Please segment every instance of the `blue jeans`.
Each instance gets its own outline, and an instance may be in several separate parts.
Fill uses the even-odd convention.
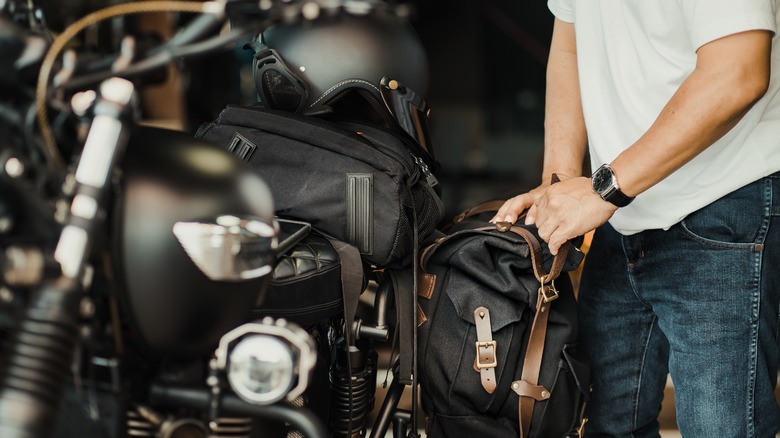
[[[780,172],[750,184],[693,213],[667,231],[651,230],[624,237],[607,224],[597,230],[586,258],[579,295],[582,345],[593,365],[593,393],[587,412],[586,437],[659,437],[659,414],[668,372],[674,383],[678,426],[684,438],[773,438],[780,427],[780,412],[773,393],[777,378],[779,356],[780,270]]]

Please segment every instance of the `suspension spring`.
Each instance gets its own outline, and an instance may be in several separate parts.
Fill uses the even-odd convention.
[[[350,375],[349,370],[342,359],[347,353],[343,347],[337,350],[337,357],[329,376],[331,391],[331,401],[330,430],[335,438],[345,437],[356,438],[361,438],[365,436],[368,420],[368,415],[373,407],[375,394],[376,378],[376,352],[370,349],[366,352],[353,347],[348,348],[352,363],[351,384],[351,403],[350,399]]]

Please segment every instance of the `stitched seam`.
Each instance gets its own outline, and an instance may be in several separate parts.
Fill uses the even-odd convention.
[[[346,84],[353,83],[361,83],[367,85],[371,87],[378,93],[380,92],[379,88],[373,84],[367,81],[360,79],[350,79],[338,83],[334,85],[320,95],[309,107],[311,108],[315,106],[322,100],[335,90],[341,87]]]
[[[631,427],[633,431],[637,429],[640,397],[642,386],[643,375],[649,349],[650,342],[657,317],[653,316],[650,320],[649,327],[645,341],[638,368],[637,383],[633,399],[632,416],[632,423]],[[632,432],[632,437],[634,436]]]

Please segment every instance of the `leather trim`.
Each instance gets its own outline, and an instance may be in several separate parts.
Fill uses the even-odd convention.
[[[428,321],[428,319],[420,305],[418,303],[417,308],[417,323],[418,327],[422,325],[426,322]]]
[[[418,272],[418,288],[417,292],[418,296],[422,297],[426,299],[431,299],[433,295],[434,290],[437,277],[435,274],[431,274],[424,272]]]
[[[485,307],[478,307],[474,312],[474,320],[476,328],[477,337],[474,367],[480,374],[481,384],[487,393],[492,394],[496,388],[496,384],[495,369],[497,365],[496,352],[497,344],[492,338],[492,332],[490,322],[490,315],[489,310]]]
[[[550,393],[547,389],[542,386],[536,385],[532,385],[524,381],[520,380],[512,383],[512,390],[520,396],[532,397],[537,401],[541,401],[546,400],[550,397]]]

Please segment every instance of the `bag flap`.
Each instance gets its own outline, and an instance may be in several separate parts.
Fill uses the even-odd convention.
[[[453,304],[459,317],[471,324],[475,324],[473,312],[479,307],[485,307],[490,310],[491,331],[495,332],[508,325],[521,320],[525,311],[528,306],[497,293],[479,293],[485,290],[484,286],[468,275],[459,275],[463,272],[456,273],[452,272],[448,284],[446,294]]]
[[[465,230],[449,236],[435,245],[427,252],[422,267],[428,271],[436,265],[450,269],[446,291],[461,318],[473,324],[473,310],[480,306],[485,306],[491,310],[491,323],[495,330],[521,319],[526,308],[535,305],[539,284],[533,274],[529,249],[524,240],[513,233],[503,233],[488,231]]]

